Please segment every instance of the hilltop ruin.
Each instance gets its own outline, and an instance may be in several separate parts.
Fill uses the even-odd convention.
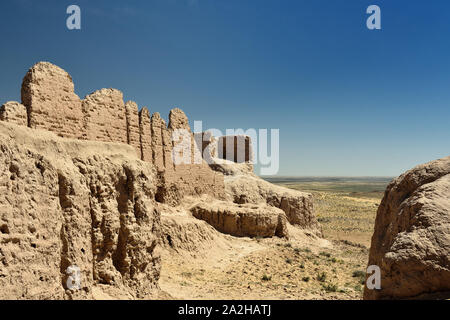
[[[243,136],[216,138],[204,133],[192,133],[187,116],[179,109],[170,110],[168,125],[157,112],[151,114],[146,107],[141,108],[133,101],[124,102],[122,93],[115,89],[100,89],[82,99],[75,94],[73,81],[66,71],[48,62],[39,62],[28,71],[22,83],[21,102],[6,102],[0,109],[0,216],[0,287],[0,299],[88,299],[110,297],[124,299],[153,298],[158,290],[161,262],[159,249],[192,251],[207,250],[218,245],[212,239],[224,234],[240,237],[270,237],[289,238],[292,224],[314,240],[322,233],[313,212],[312,195],[272,185],[256,176],[251,161],[251,140]],[[215,161],[213,154],[206,152],[212,162],[205,161],[177,164],[172,161],[172,152],[175,147],[172,134],[181,128],[192,138],[201,137],[201,144],[190,138],[192,154],[211,145],[222,161]],[[74,290],[70,287],[68,270],[79,268],[81,275],[81,289]],[[228,150],[241,152],[242,157],[229,156]]]

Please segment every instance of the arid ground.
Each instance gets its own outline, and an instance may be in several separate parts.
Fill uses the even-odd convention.
[[[321,225],[325,241],[312,241],[311,236],[295,228],[290,228],[290,240],[276,238],[262,239],[238,238],[224,235],[220,248],[201,253],[175,252],[164,251],[166,258],[162,260],[160,287],[172,298],[185,299],[361,299],[369,246],[378,205],[391,178],[277,178],[269,181],[294,189],[310,192],[314,195],[315,212]]]

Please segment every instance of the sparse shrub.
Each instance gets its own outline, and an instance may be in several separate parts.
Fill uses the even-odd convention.
[[[285,260],[287,262],[285,263],[292,264],[292,259],[288,258]]]
[[[352,276],[356,278],[359,278],[359,283],[363,285],[365,284],[366,278],[366,273],[363,271],[357,270],[353,272]]]
[[[292,244],[290,243],[288,243],[286,244],[285,245],[286,248],[291,248],[292,246]]]
[[[305,268],[303,262],[301,265],[300,263],[300,268],[303,269]]]
[[[334,258],[332,258],[329,260],[333,263],[336,263],[337,261],[337,259],[333,257]]]
[[[317,280],[320,282],[325,282],[327,276],[325,272],[321,272],[323,273],[319,273],[317,276]]]
[[[303,277],[302,280],[303,281],[305,282],[309,282],[310,278],[309,276],[305,276],[307,277]]]
[[[272,278],[272,276],[267,276],[269,275],[264,274],[262,278],[263,281],[270,281]]]
[[[322,286],[326,292],[337,292],[338,290],[338,286],[335,284],[327,283],[329,284],[323,284]]]
[[[357,270],[353,272],[352,277],[361,277],[359,278],[364,277],[365,279],[366,274],[365,272],[360,270]]]
[[[331,257],[331,254],[326,252],[320,252],[319,255],[327,257]]]
[[[300,253],[300,249],[299,248],[295,248],[294,250],[296,254],[299,254]]]

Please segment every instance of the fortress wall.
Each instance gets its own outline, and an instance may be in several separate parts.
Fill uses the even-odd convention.
[[[152,143],[152,138],[150,118],[150,114],[147,108],[143,107],[139,113],[139,128],[141,151],[141,160],[148,162],[153,162]]]
[[[138,156],[142,161],[142,156],[140,132],[139,116],[138,105],[132,101],[128,101],[125,105],[126,116],[127,132],[127,143],[135,148]]]
[[[82,100],[74,93],[74,86],[70,75],[62,69],[47,62],[40,62],[30,69],[23,80],[22,89],[22,105],[16,102],[9,102],[2,106],[0,114],[1,119],[35,128],[49,130],[60,136],[78,139],[129,144],[134,147],[140,159],[151,163],[157,168],[161,199],[168,202],[174,202],[185,195],[198,195],[206,193],[220,198],[224,196],[224,182],[223,175],[212,170],[202,157],[190,128],[188,119],[182,110],[177,108],[170,111],[168,126],[158,113],[154,113],[150,119],[149,111],[144,107],[139,113],[137,104],[132,101],[124,103],[122,91],[114,89],[101,89],[90,94]],[[183,143],[190,149],[186,163],[174,165],[172,154],[174,146],[173,135],[179,128],[185,131]],[[203,143],[198,144],[203,148]]]
[[[82,105],[84,114],[84,121],[87,139],[97,141],[123,143],[127,144],[128,140],[126,114],[125,106],[123,100],[123,94],[119,90],[113,89],[100,89],[89,95],[82,101]]]
[[[186,131],[189,135],[188,141],[180,140],[172,143],[182,147],[184,143],[190,143],[190,164],[173,164],[174,170],[167,170],[165,180],[168,184],[174,183],[183,195],[195,195],[208,194],[220,198],[224,196],[224,180],[223,175],[212,170],[209,166],[202,158],[194,136],[191,131],[188,119],[182,110],[177,108],[172,110],[169,115],[169,124],[167,132],[172,135],[175,130],[181,129]],[[198,159],[196,159],[195,153],[197,153]]]
[[[28,119],[28,125],[32,128],[37,128],[51,131],[62,137],[75,138],[83,138],[84,134],[83,115],[80,98],[74,92],[74,85],[70,76],[66,71],[48,62],[40,62],[32,67],[24,77],[21,90],[21,94],[22,104],[27,107]]]
[[[235,136],[223,136],[218,138],[218,158],[228,160],[238,163],[247,162],[253,162],[253,153],[251,141],[250,136],[240,135]]]
[[[6,103],[0,107],[0,119],[1,121],[5,121],[19,125],[26,126],[28,125],[27,115],[27,111],[25,106],[19,103],[14,101],[11,101]]]

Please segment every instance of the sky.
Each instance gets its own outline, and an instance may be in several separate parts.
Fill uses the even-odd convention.
[[[171,108],[178,107],[184,110],[191,122],[201,119],[204,128],[230,129],[234,128],[279,129],[280,141],[280,176],[396,176],[416,165],[450,155],[450,1],[278,0],[164,0],[126,1],[2,0],[0,6],[0,104],[10,100],[20,101],[20,85],[27,70],[38,61],[49,61],[65,69],[73,78],[76,92],[81,98],[98,89],[112,87],[123,91],[125,100],[133,100],[166,118]],[[81,30],[67,30],[67,7],[73,3],[81,7]],[[381,30],[370,30],[366,27],[367,7],[374,4],[381,8]]]

